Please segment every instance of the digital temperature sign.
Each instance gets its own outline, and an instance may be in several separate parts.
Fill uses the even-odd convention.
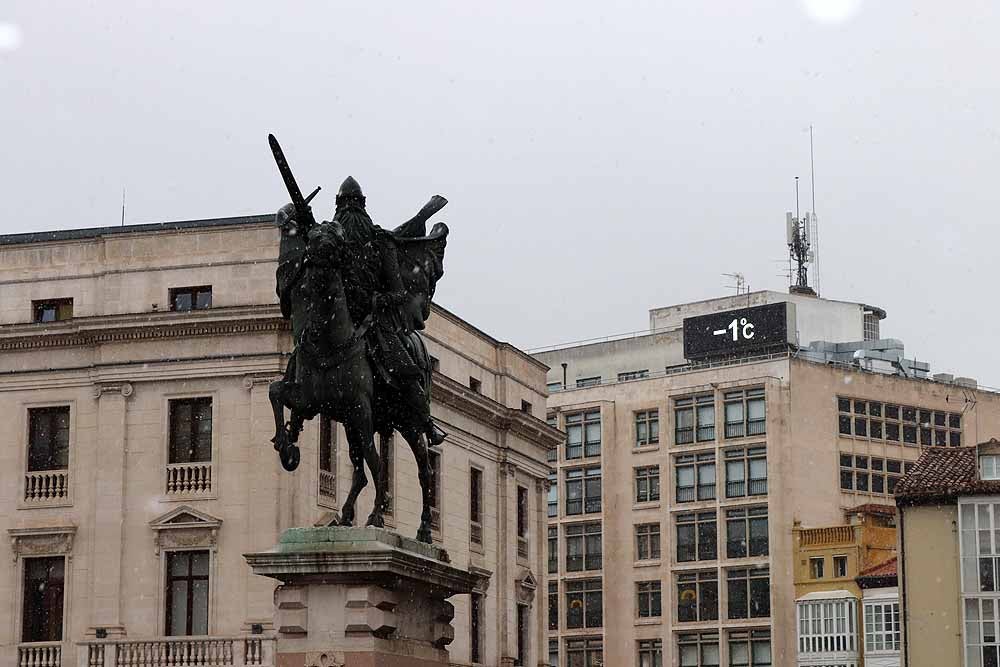
[[[714,356],[729,356],[795,342],[795,307],[793,303],[783,302],[685,318],[683,324],[684,356],[688,359],[698,359]]]

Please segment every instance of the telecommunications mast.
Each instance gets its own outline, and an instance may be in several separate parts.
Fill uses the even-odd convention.
[[[789,253],[789,274],[791,281],[790,292],[802,294],[816,295],[808,280],[808,266],[812,259],[812,255],[810,251],[809,226],[807,218],[800,217],[798,203],[798,176],[795,180],[796,202],[796,211],[794,215],[790,212],[786,212],[786,236]]]
[[[786,212],[786,235],[789,252],[789,266],[790,292],[817,296],[819,292],[819,253],[818,222],[815,213],[815,183],[813,161],[812,125],[810,128],[810,159],[812,211],[799,215],[799,178],[795,176],[795,197],[796,203],[794,216],[791,212]],[[809,267],[813,268],[813,286],[809,282]]]

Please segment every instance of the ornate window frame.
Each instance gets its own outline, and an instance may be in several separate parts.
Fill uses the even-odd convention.
[[[150,527],[154,534],[154,553],[159,559],[159,574],[155,600],[157,612],[157,627],[160,634],[166,635],[166,607],[167,554],[171,552],[186,551],[209,551],[209,598],[208,631],[210,635],[215,631],[218,602],[218,536],[223,520],[195,509],[189,505],[181,505],[149,522]]]

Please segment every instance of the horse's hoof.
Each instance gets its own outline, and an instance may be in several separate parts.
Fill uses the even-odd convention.
[[[337,525],[345,527],[349,527],[353,526],[353,518],[344,516],[340,519]]]
[[[372,527],[383,528],[385,524],[384,523],[384,518],[381,516],[369,516],[366,526]]]
[[[282,467],[288,472],[292,472],[296,470],[300,461],[300,449],[295,445],[289,445],[280,450],[280,458]]]
[[[430,529],[422,528],[418,530],[416,537],[417,541],[428,544],[432,544],[433,542]]]

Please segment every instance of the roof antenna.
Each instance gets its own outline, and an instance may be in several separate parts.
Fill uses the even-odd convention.
[[[820,292],[820,274],[819,251],[818,228],[818,220],[816,215],[815,192],[815,178],[814,163],[813,140],[813,126],[810,124],[810,165],[811,187],[811,203],[812,209],[808,216],[808,232],[810,243],[810,249],[813,268],[813,281],[815,290],[818,296]]]
[[[125,226],[125,218],[126,196],[126,190],[123,184],[122,193],[122,209],[121,222],[121,226]]]

